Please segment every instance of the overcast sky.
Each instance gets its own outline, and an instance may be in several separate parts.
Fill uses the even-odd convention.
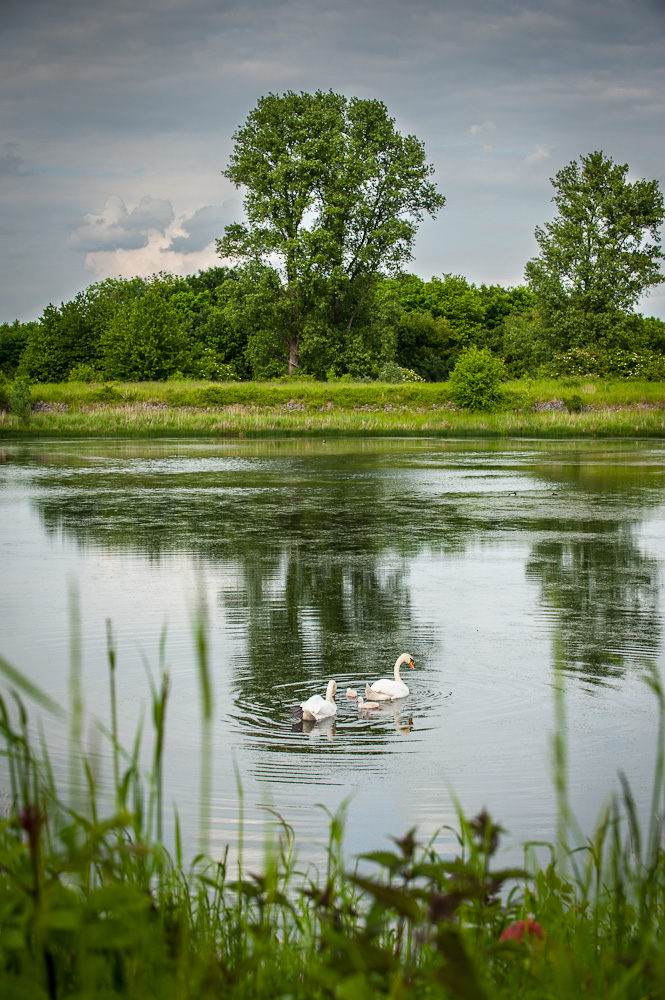
[[[551,176],[572,159],[597,149],[630,166],[630,178],[656,179],[665,190],[665,0],[248,0],[0,0],[0,77],[1,321],[36,319],[49,302],[60,303],[100,278],[169,271],[186,275],[217,263],[213,240],[242,213],[242,194],[221,176],[232,147],[232,137],[262,94],[323,89],[385,102],[399,129],[423,140],[447,207],[421,225],[411,270],[425,278],[453,271],[477,283],[522,284],[525,261],[537,252],[533,229],[553,216]],[[665,317],[665,285],[640,306],[646,314]]]

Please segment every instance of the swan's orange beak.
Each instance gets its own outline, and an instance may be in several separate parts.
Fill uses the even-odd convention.
[[[415,669],[415,665],[413,660],[412,658],[409,662],[411,669]]]

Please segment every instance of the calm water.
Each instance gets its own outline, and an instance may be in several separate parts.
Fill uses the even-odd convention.
[[[107,747],[93,720],[108,721],[105,621],[111,617],[117,637],[121,734],[129,747],[148,696],[146,661],[156,677],[163,629],[173,688],[167,712],[166,802],[177,801],[187,843],[194,850],[198,829],[201,710],[191,628],[192,613],[202,593],[208,613],[215,708],[209,747],[212,762],[211,845],[216,854],[237,841],[236,767],[244,788],[246,852],[250,859],[262,846],[270,806],[295,827],[303,860],[317,859],[325,833],[325,814],[350,797],[346,842],[349,854],[376,847],[415,824],[425,837],[455,819],[451,790],[471,814],[486,806],[509,831],[512,843],[553,838],[555,810],[551,778],[554,659],[563,663],[572,804],[587,830],[623,769],[643,805],[649,798],[656,722],[653,700],[641,679],[644,661],[663,665],[663,557],[665,553],[665,447],[651,443],[496,443],[356,440],[241,443],[113,442],[4,444],[0,449],[0,652],[61,702],[67,704],[70,654],[68,592],[73,583],[80,594],[88,745],[103,776],[109,772]],[[345,692],[387,674],[402,651],[414,655],[410,697],[365,719]],[[339,682],[337,723],[296,730],[289,706],[324,689],[330,676]],[[56,766],[67,758],[67,734],[49,730]]]

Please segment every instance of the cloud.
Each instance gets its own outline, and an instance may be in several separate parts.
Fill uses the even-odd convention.
[[[161,271],[184,276],[222,264],[213,246],[209,245],[198,251],[186,253],[172,251],[168,245],[170,241],[168,235],[164,237],[157,233],[152,233],[145,246],[135,249],[123,249],[87,253],[85,260],[85,270],[92,272],[96,280],[112,277],[131,277],[135,276],[148,277]]]
[[[137,206],[129,213],[123,200],[117,196],[107,198],[102,214],[98,216],[90,214],[85,216],[85,223],[77,228],[70,237],[69,244],[72,248],[88,253],[119,250],[134,250],[148,246],[150,233],[164,233],[174,218],[173,208],[169,200],[143,196]]]
[[[188,274],[205,259],[214,262],[214,241],[227,221],[225,201],[236,193],[221,173],[232,150],[233,136],[263,93],[323,89],[384,101],[399,130],[422,139],[447,205],[436,221],[422,223],[411,268],[424,277],[447,270],[478,282],[521,282],[524,262],[535,254],[533,230],[550,212],[551,189],[546,176],[590,149],[602,149],[638,177],[657,177],[663,187],[662,130],[665,84],[663,0],[469,0],[382,0],[381,4],[343,0],[116,0],[109,4],[91,4],[86,0],[3,0],[0,127],[0,268],[6,278],[0,291],[0,317],[33,319],[47,303],[74,295],[94,273],[185,267]],[[162,216],[141,199],[146,190],[166,208]],[[110,191],[122,197],[103,208]]]
[[[195,211],[192,215],[181,220],[180,227],[186,235],[175,235],[167,249],[174,252],[187,254],[203,250],[223,234],[224,227],[231,221],[237,207],[237,202],[230,198],[221,205],[206,205]]]
[[[7,142],[4,146],[4,152],[0,153],[0,176],[25,176],[33,171],[26,166],[26,161],[21,157],[17,155],[18,144],[14,142]]]
[[[207,204],[176,219],[170,200],[144,196],[136,208],[128,212],[122,198],[109,197],[100,216],[87,215],[85,224],[76,230],[70,242],[76,249],[85,251],[85,269],[94,273],[96,279],[111,277],[148,276],[160,271],[186,275],[220,264],[214,244],[215,239],[222,235],[225,225],[240,216],[240,202],[233,197],[220,204]]]
[[[524,163],[529,166],[534,166],[550,158],[551,154],[549,147],[545,144],[535,144],[525,158]]]
[[[474,137],[496,130],[496,123],[493,121],[486,121],[481,124],[473,124],[469,130],[469,134]]]

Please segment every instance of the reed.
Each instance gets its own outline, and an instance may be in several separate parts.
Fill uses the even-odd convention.
[[[363,854],[361,867],[344,855],[344,811],[329,816],[328,863],[320,877],[296,869],[294,831],[278,816],[278,833],[267,841],[262,872],[230,871],[226,856],[184,859],[177,826],[175,848],[169,851],[161,838],[161,748],[165,738],[168,680],[151,684],[153,753],[147,774],[139,766],[140,732],[130,753],[118,746],[114,706],[109,731],[115,781],[111,796],[97,783],[91,763],[79,754],[87,794],[77,799],[56,786],[44,741],[35,748],[26,703],[70,721],[78,709],[63,710],[11,665],[0,659],[6,692],[0,699],[0,724],[8,805],[0,826],[0,994],[9,998],[234,998],[445,998],[465,1000],[579,998],[626,1000],[662,996],[665,985],[665,948],[661,929],[665,912],[665,857],[662,844],[664,696],[655,668],[645,675],[661,709],[649,834],[643,839],[628,783],[611,801],[591,838],[567,848],[571,819],[565,799],[565,748],[558,734],[555,774],[564,854],[557,861],[555,845],[547,845],[549,862],[536,861],[544,845],[525,844],[523,866],[505,868],[498,863],[501,827],[484,812],[470,819],[459,813],[455,856],[439,854],[436,837],[421,843],[414,828],[393,840],[392,847]],[[213,701],[206,670],[205,618],[195,621],[204,720]],[[116,652],[109,634],[109,673],[114,693]]]

